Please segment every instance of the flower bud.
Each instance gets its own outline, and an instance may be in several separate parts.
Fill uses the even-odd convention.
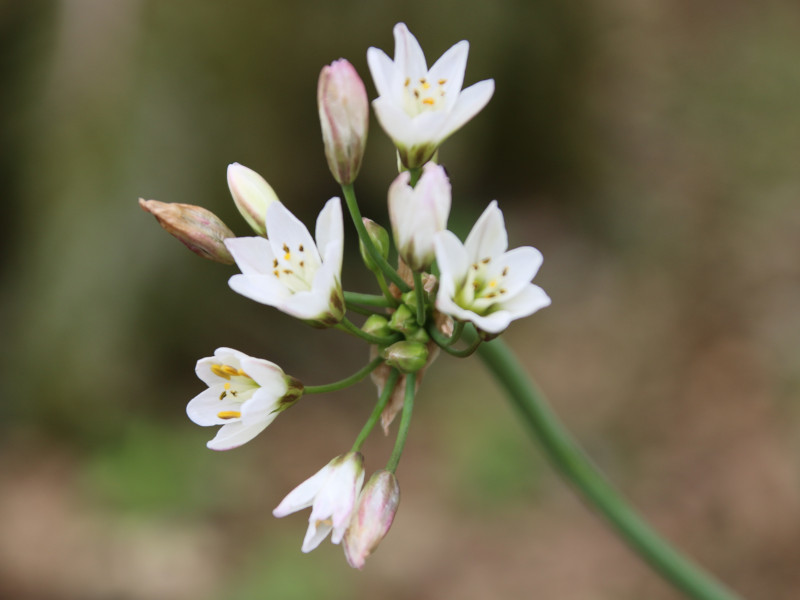
[[[413,373],[424,367],[427,361],[428,355],[428,350],[425,344],[413,341],[400,341],[384,349],[382,355],[387,365],[395,368],[404,373]]]
[[[372,475],[360,494],[356,508],[347,531],[343,540],[343,547],[346,558],[351,567],[360,569],[364,566],[366,558],[372,553],[388,532],[393,522],[400,501],[400,489],[395,475],[389,471],[381,470]]]
[[[227,175],[228,185],[236,207],[253,230],[261,236],[266,235],[265,218],[268,206],[279,199],[276,194],[263,177],[254,171],[238,163],[233,163],[228,166]]]
[[[173,203],[165,203],[154,200],[145,200],[140,198],[139,203],[143,210],[152,214],[164,229],[179,240],[191,250],[202,257],[225,264],[233,264],[234,260],[224,243],[224,239],[235,237],[232,231],[215,215],[210,211],[201,207],[187,204]]]
[[[416,312],[405,304],[401,304],[392,315],[389,322],[389,327],[395,331],[406,334],[411,333],[419,328],[416,318]]]
[[[390,242],[388,233],[385,228],[370,219],[363,217],[362,221],[371,240],[381,256],[385,259],[388,258],[390,247]],[[362,259],[369,270],[375,272],[380,270],[360,240],[359,241],[359,248]]]
[[[424,328],[421,327],[410,333],[406,334],[406,339],[409,341],[418,342],[423,344],[427,344],[430,340],[430,336],[429,335]]]
[[[444,168],[433,163],[427,163],[415,187],[411,188],[410,181],[411,174],[407,171],[400,174],[390,186],[388,194],[388,207],[395,244],[402,259],[413,271],[420,272],[428,269],[435,259],[434,238],[435,234],[446,229],[451,203],[451,186]]]
[[[394,331],[389,326],[389,321],[384,316],[376,314],[372,314],[365,322],[361,328],[361,330],[369,334],[380,337],[387,337],[393,335]]]
[[[361,165],[367,137],[369,114],[369,104],[365,86],[352,65],[344,58],[322,68],[318,84],[318,108],[326,157],[333,177],[342,185],[350,184],[356,179]]]

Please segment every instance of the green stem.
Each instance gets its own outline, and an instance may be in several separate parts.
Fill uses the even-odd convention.
[[[390,307],[396,305],[396,301],[387,299],[386,297],[370,294],[366,294],[344,291],[344,297],[346,302],[358,304],[365,306],[380,307]]]
[[[390,397],[396,385],[399,373],[396,369],[392,369],[388,377],[378,401],[375,406],[369,418],[360,432],[350,451],[356,452],[360,451],[361,447],[371,432],[387,404]]]
[[[501,340],[495,340],[481,346],[477,353],[502,387],[532,432],[540,441],[552,463],[595,509],[603,515],[622,538],[646,561],[669,582],[694,600],[735,600],[741,598],[671,546],[637,513],[605,478],[583,452],[548,406],[543,395],[530,380],[515,356]],[[467,330],[466,337],[476,337],[475,331]]]
[[[424,326],[426,315],[425,292],[423,286],[421,273],[413,272],[413,277],[416,300],[416,314],[417,322],[420,327]]]
[[[328,384],[313,386],[304,386],[304,394],[309,394],[322,393],[340,390],[350,386],[360,381],[379,366],[383,361],[382,357],[378,356],[354,374],[342,380]]]
[[[399,334],[387,337],[376,336],[363,331],[345,317],[334,327],[336,328],[361,338],[372,344],[376,344],[382,346],[389,345],[401,338]]]
[[[410,287],[389,264],[376,248],[363,223],[361,214],[356,199],[353,184],[342,185],[343,194],[354,224],[358,233],[360,239],[372,259],[393,283],[404,292],[410,291]]]
[[[404,403],[400,423],[394,448],[386,467],[386,470],[395,473],[405,445],[412,413],[415,396],[415,389],[416,373],[406,374]]]
[[[375,273],[378,284],[383,294],[385,299],[388,301],[390,306],[397,306],[399,302],[391,293],[387,284],[384,274],[380,272]]]
[[[460,358],[467,357],[474,353],[477,348],[481,345],[482,341],[473,330],[472,339],[466,348],[459,350],[454,349],[450,347],[461,335],[464,329],[464,323],[459,322],[452,337],[447,337],[437,330],[435,326],[427,327],[427,332],[438,346],[447,353]]]

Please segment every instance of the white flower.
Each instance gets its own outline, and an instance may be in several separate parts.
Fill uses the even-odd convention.
[[[343,225],[340,198],[331,198],[320,213],[316,226],[316,245],[305,226],[280,201],[270,204],[266,213],[266,227],[267,239],[260,237],[230,238],[224,241],[242,273],[230,277],[229,284],[234,291],[258,302],[275,307],[288,314],[318,326],[328,326],[338,323],[344,314],[344,303],[341,282],[341,272],[343,253]]]
[[[364,480],[363,457],[359,452],[350,452],[334,459],[314,475],[289,493],[273,512],[275,517],[282,517],[311,506],[308,529],[301,550],[306,553],[316,548],[332,530],[331,541],[336,544],[340,543],[348,526],[360,490]]]
[[[254,231],[260,235],[265,235],[265,216],[269,205],[278,200],[277,196],[272,188],[260,174],[238,163],[233,163],[228,166],[227,173],[228,186],[235,204],[242,215]]]
[[[440,144],[479,112],[488,102],[494,92],[494,80],[485,80],[462,90],[469,45],[467,41],[461,41],[444,53],[429,70],[422,50],[417,40],[402,22],[394,26],[395,54],[393,62],[381,49],[369,48],[367,55],[368,63],[379,97],[372,102],[380,124],[394,142],[404,165],[410,168],[419,167],[430,159]]]
[[[435,253],[433,239],[435,234],[446,229],[451,203],[451,187],[444,168],[433,163],[427,163],[419,180],[413,189],[409,184],[411,174],[407,171],[400,174],[390,186],[388,194],[388,207],[396,246],[401,257],[413,271],[425,271],[435,259]]]
[[[196,375],[210,387],[196,396],[187,404],[187,414],[192,421],[201,426],[223,425],[216,435],[207,445],[211,450],[228,450],[239,446],[249,441],[262,431],[284,410],[290,406],[302,395],[303,387],[300,382],[287,375],[275,364],[266,360],[253,358],[239,351],[228,348],[220,348],[215,351],[214,356],[201,359],[196,364]]]
[[[550,304],[551,300],[540,287],[530,283],[542,263],[542,254],[534,247],[520,247],[507,252],[507,234],[502,213],[493,200],[473,227],[464,244],[450,231],[438,233],[435,239],[436,257],[440,272],[439,289],[435,303],[438,310],[459,320],[472,322],[478,329],[490,334],[497,334],[506,329],[512,320],[527,316]]]

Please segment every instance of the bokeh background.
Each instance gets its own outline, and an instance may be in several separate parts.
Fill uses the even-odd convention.
[[[301,402],[252,443],[225,454],[204,449],[212,434],[185,419],[185,402],[204,387],[193,374],[195,360],[226,344],[274,361],[310,384],[338,379],[364,364],[365,348],[336,331],[318,332],[229,291],[230,268],[196,258],[161,230],[135,203],[138,197],[202,205],[219,214],[239,235],[247,232],[226,191],[225,166],[235,160],[259,171],[307,224],[337,188],[327,172],[316,117],[316,79],[321,66],[343,56],[356,66],[374,97],[364,53],[371,44],[392,53],[392,24],[406,21],[432,60],[461,38],[472,42],[466,84],[493,76],[497,91],[489,106],[441,149],[455,189],[452,228],[463,235],[489,200],[497,198],[505,212],[513,245],[534,244],[546,259],[537,281],[552,295],[553,306],[511,327],[506,336],[591,456],[664,534],[748,598],[795,599],[800,588],[800,64],[800,4],[791,0],[587,0],[409,1],[0,0],[0,177],[2,181],[0,416],[0,597],[18,600],[485,599],[675,599],[679,597],[627,550],[552,471],[478,362],[442,357],[426,376],[400,470],[403,501],[392,531],[362,573],[349,570],[339,549],[327,543],[308,556],[299,553],[306,515],[277,520],[270,513],[287,491],[350,445],[375,401],[371,384]],[[364,213],[386,224],[385,191],[395,172],[393,151],[374,120],[358,193]],[[344,283],[353,291],[374,291],[361,269],[350,229]],[[382,467],[393,442],[376,434],[366,446],[368,470]]]

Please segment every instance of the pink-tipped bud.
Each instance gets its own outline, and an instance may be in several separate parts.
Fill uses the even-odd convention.
[[[358,175],[364,153],[368,130],[369,104],[365,87],[354,67],[346,59],[340,59],[322,68],[318,84],[318,107],[325,153],[331,172],[338,183],[345,185],[352,183]]]
[[[351,567],[362,569],[367,558],[375,549],[388,532],[394,519],[400,501],[400,492],[398,483],[394,474],[385,470],[374,473],[363,489],[358,500],[357,506],[343,540],[343,547],[346,558]]]
[[[250,226],[257,234],[262,236],[266,234],[265,220],[267,209],[273,202],[278,201],[278,197],[272,188],[260,174],[238,163],[233,163],[228,166],[227,173],[228,185],[236,207]]]
[[[224,243],[225,239],[235,237],[232,231],[215,215],[210,211],[201,207],[187,204],[173,203],[165,203],[154,200],[145,200],[140,198],[139,203],[143,210],[152,214],[164,229],[179,240],[191,250],[202,257],[225,264],[233,264],[234,260]]]

